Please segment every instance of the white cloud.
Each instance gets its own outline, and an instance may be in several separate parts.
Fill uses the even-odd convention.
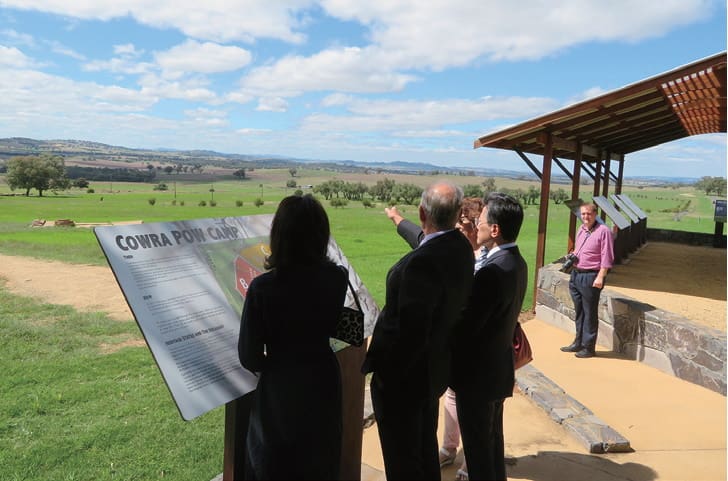
[[[403,90],[406,85],[417,79],[413,75],[397,73],[390,62],[380,50],[353,47],[324,50],[310,57],[296,56],[288,56],[269,66],[259,67],[243,78],[241,84],[243,88],[253,91],[273,91],[282,96],[294,96],[307,91],[323,91],[330,90],[359,93],[377,93]]]
[[[118,55],[128,57],[137,57],[143,53],[143,51],[137,51],[135,46],[130,43],[125,44],[114,45],[113,49],[115,54]]]
[[[360,22],[371,29],[373,44],[384,50],[397,52],[402,68],[429,68],[437,70],[466,64],[480,58],[495,60],[537,59],[553,54],[566,47],[592,41],[632,41],[662,35],[674,27],[687,24],[708,16],[719,4],[713,0],[663,0],[657,10],[652,2],[635,2],[631,0],[556,0],[549,2],[504,2],[495,0],[476,2],[469,0],[433,0],[426,2],[415,0],[372,0],[365,2],[357,0],[322,0],[322,6],[331,16]]]
[[[243,135],[253,135],[272,132],[272,130],[270,129],[245,128],[240,128],[242,129],[237,129],[236,132]]]
[[[597,86],[585,90],[585,91],[573,96],[566,101],[566,105],[569,105],[577,103],[600,96],[610,92],[602,88]]]
[[[154,65],[150,63],[141,62],[137,62],[125,57],[117,57],[109,60],[93,60],[82,65],[82,69],[89,72],[108,71],[114,73],[133,75],[145,74],[153,69]]]
[[[85,60],[86,57],[82,54],[56,41],[52,41],[47,43],[53,52],[79,60]]]
[[[225,46],[209,42],[200,43],[194,40],[188,40],[184,43],[176,46],[166,51],[155,53],[156,62],[163,71],[173,76],[193,72],[209,74],[232,71],[239,69],[249,64],[251,60],[251,55],[249,51],[235,46]]]
[[[454,130],[411,130],[407,131],[396,131],[392,133],[393,136],[407,138],[418,138],[429,139],[441,137],[453,137],[466,135],[469,139],[473,137],[473,133]]]
[[[7,47],[3,45],[0,45],[0,66],[11,68],[25,68],[33,66],[35,62],[21,51],[14,47]]]
[[[369,100],[343,96],[331,97],[324,99],[327,104],[334,102],[338,105],[344,105],[352,115],[343,116],[317,113],[304,118],[302,128],[307,130],[324,131],[328,130],[369,132],[376,131],[400,131],[404,132],[426,130],[440,130],[443,125],[454,125],[478,121],[491,121],[500,119],[529,117],[554,109],[557,104],[551,99],[544,98],[504,97],[500,98],[488,97],[474,100],[468,99],[442,99],[434,101],[407,101]]]
[[[158,99],[154,96],[117,86],[105,86],[90,82],[77,82],[61,77],[30,70],[13,70],[0,77],[0,110],[8,112],[22,112],[26,115],[78,117],[97,115],[102,112],[117,112],[122,111],[131,112],[144,110],[152,106]]]
[[[278,97],[261,97],[258,104],[256,111],[284,112],[288,109],[288,104],[285,99]]]
[[[305,37],[299,31],[298,12],[310,7],[315,3],[311,0],[277,0],[272,2],[268,0],[221,0],[201,2],[197,0],[160,0],[152,2],[144,0],[130,0],[122,2],[115,0],[74,1],[60,0],[3,0],[3,6],[26,10],[37,10],[85,20],[108,20],[130,16],[142,24],[161,29],[174,28],[193,38],[223,42],[239,40],[249,42],[257,38],[271,38],[296,43],[302,42]]]
[[[18,32],[12,29],[7,29],[0,31],[0,35],[5,38],[8,43],[15,45],[21,45],[28,46],[32,47],[36,45],[35,39],[32,35]]]
[[[227,126],[229,123],[227,119],[227,112],[219,110],[213,110],[205,108],[197,108],[199,109],[185,110],[185,115],[191,120],[198,123],[209,126],[221,127],[222,126]]]

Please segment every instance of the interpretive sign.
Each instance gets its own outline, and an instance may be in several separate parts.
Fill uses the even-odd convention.
[[[647,218],[647,214],[638,207],[630,197],[625,194],[620,194],[616,196],[625,203],[634,213],[638,215],[639,219],[642,220]]]
[[[639,223],[639,216],[630,209],[629,206],[616,195],[612,194],[610,198],[620,210],[623,213],[628,216],[633,223]]]
[[[714,222],[722,223],[726,222],[727,213],[727,209],[726,200],[720,199],[715,201]]]
[[[240,366],[237,349],[241,314],[248,288],[253,278],[264,271],[263,263],[268,253],[268,243],[272,214],[245,217],[206,219],[160,223],[96,227],[94,232],[183,419],[189,420],[254,390],[257,382],[256,376]],[[328,253],[332,260],[349,268],[350,279],[356,290],[365,316],[365,336],[371,335],[378,312],[376,304],[332,238]],[[348,345],[340,341],[331,340],[332,349],[339,350]],[[352,296],[348,292],[346,305],[355,307]]]
[[[610,218],[619,229],[626,229],[631,225],[629,220],[628,220],[618,211],[615,208],[609,201],[606,197],[602,196],[594,196],[594,201],[599,208],[603,210],[606,215]]]

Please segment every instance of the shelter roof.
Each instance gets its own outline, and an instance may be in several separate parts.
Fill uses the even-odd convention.
[[[515,150],[520,152],[543,155],[548,134],[552,134],[553,156],[574,160],[577,155],[577,146],[581,145],[583,160],[595,160],[603,157],[601,151],[608,151],[613,158],[693,135],[709,133],[726,132],[726,51],[590,99],[481,137],[474,142],[474,148],[487,147]]]

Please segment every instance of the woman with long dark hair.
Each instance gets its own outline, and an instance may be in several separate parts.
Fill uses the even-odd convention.
[[[341,385],[339,365],[329,343],[341,314],[347,287],[347,272],[328,259],[327,254],[330,232],[328,217],[320,203],[312,195],[286,197],[281,201],[273,220],[270,236],[270,255],[266,261],[267,272],[256,277],[250,285],[243,310],[238,348],[241,363],[246,369],[260,374],[252,405],[247,441],[248,460],[246,472],[247,479],[338,479],[341,447]]]

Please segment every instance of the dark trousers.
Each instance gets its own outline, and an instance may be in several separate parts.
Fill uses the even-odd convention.
[[[598,272],[580,272],[572,271],[569,283],[569,290],[574,303],[575,315],[575,331],[576,329],[575,341],[584,348],[594,351],[596,344],[598,332],[598,311],[599,299],[602,289],[593,287],[592,286]]]
[[[466,392],[458,390],[456,394],[456,401],[458,420],[460,426],[469,479],[474,481],[495,480],[507,480],[504,456],[503,415],[503,399],[492,401],[485,400],[479,395],[470,395]]]
[[[371,394],[375,417],[382,450],[387,481],[406,480],[441,480],[438,457],[437,428],[439,403],[437,399],[415,399],[393,386],[382,386],[375,372],[371,381]]]

